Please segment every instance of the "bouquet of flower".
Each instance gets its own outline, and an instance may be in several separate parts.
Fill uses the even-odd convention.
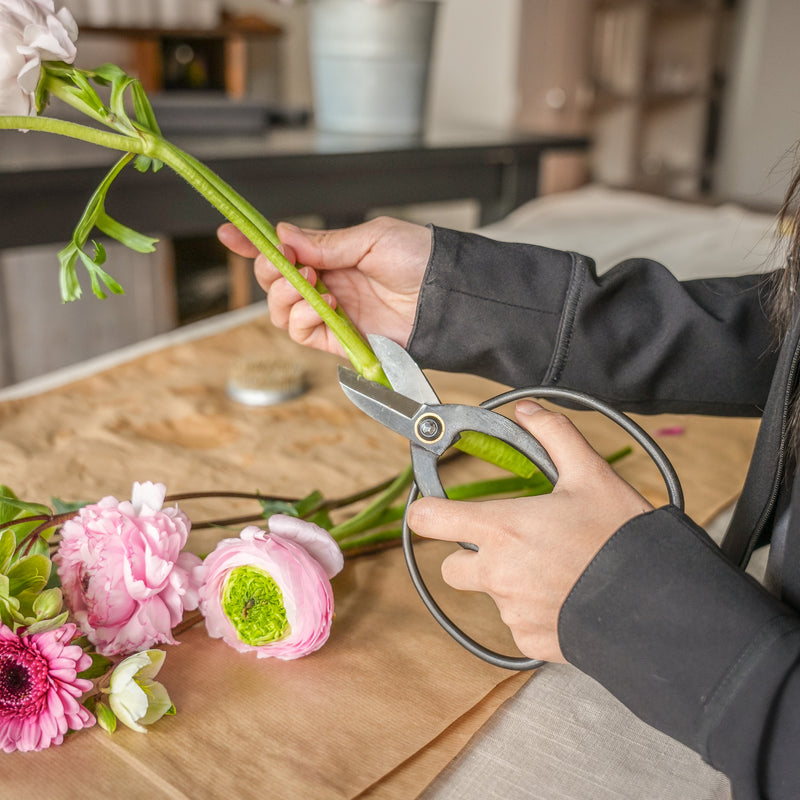
[[[0,746],[4,751],[37,750],[62,742],[65,732],[91,726],[96,719],[111,732],[118,720],[134,730],[146,733],[146,726],[174,710],[165,687],[153,680],[164,661],[165,651],[151,648],[159,644],[177,644],[173,634],[186,612],[200,608],[210,637],[220,638],[239,651],[290,660],[318,650],[328,638],[333,617],[333,597],[330,579],[343,568],[343,552],[327,531],[313,523],[283,514],[271,515],[265,529],[249,525],[235,538],[224,538],[204,560],[184,550],[192,523],[177,506],[164,507],[166,490],[162,484],[134,483],[131,501],[120,502],[113,497],[53,517],[49,509],[20,501],[6,486],[0,488]],[[58,525],[60,541],[51,559],[51,539]]]
[[[192,522],[159,484],[134,483],[130,502],[107,497],[93,504],[44,506],[19,499],[8,487],[0,486],[0,746],[4,751],[37,750],[61,743],[66,733],[98,724],[112,732],[118,721],[139,732],[174,709],[165,688],[155,680],[166,654],[155,645],[173,645],[181,628],[204,620],[209,635],[256,656],[294,659],[316,651],[328,640],[333,616],[332,577],[343,568],[343,553],[398,538],[403,506],[396,502],[414,478],[409,467],[392,480],[332,502],[315,493],[296,500],[249,495],[263,508],[238,535],[222,539],[204,559],[185,550]],[[111,63],[90,71],[75,68],[77,28],[70,13],[49,0],[0,0],[0,129],[47,132],[92,142],[122,153],[89,200],[70,241],[59,254],[61,291],[66,302],[82,295],[76,267],[86,268],[95,296],[123,291],[106,270],[103,244],[90,238],[94,229],[140,252],[152,251],[156,242],[107,215],[104,201],[120,171],[131,166],[143,173],[171,167],[231,221],[278,267],[336,335],[355,368],[370,379],[387,383],[378,359],[344,312],[322,300],[323,285],[311,286],[281,252],[275,229],[257,210],[202,163],[163,138],[149,101],[139,82]],[[460,448],[511,470],[516,475],[448,489],[450,498],[549,492],[549,482],[511,447],[477,434],[462,436]],[[40,115],[52,97],[85,114],[90,124],[83,125]],[[335,525],[329,512],[360,503],[363,508]],[[237,520],[214,521],[225,529]]]

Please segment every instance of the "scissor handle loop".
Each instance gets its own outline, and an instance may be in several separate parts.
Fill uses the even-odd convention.
[[[645,451],[655,463],[665,482],[670,503],[682,511],[684,505],[682,489],[674,468],[663,451],[644,429],[626,415],[617,411],[598,399],[577,391],[555,387],[526,387],[504,393],[483,402],[480,407],[490,410],[509,403],[532,397],[565,401],[597,411],[610,419],[625,430]],[[446,632],[467,650],[492,665],[507,669],[521,671],[536,669],[546,662],[537,659],[504,655],[482,645],[462,631],[442,610],[436,602],[424,582],[414,554],[412,534],[407,522],[407,511],[412,502],[418,498],[420,490],[416,483],[412,483],[407,500],[402,527],[402,541],[404,556],[413,583],[418,593],[431,614]]]

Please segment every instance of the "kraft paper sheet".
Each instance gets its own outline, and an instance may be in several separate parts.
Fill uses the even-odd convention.
[[[142,735],[123,729],[111,736],[96,727],[42,753],[4,755],[1,796],[41,795],[53,800],[81,797],[178,798],[405,798],[417,795],[458,752],[500,704],[530,677],[492,668],[462,650],[431,619],[412,587],[399,549],[350,560],[334,582],[336,617],[330,641],[320,652],[299,661],[256,660],[207,637],[202,623],[181,635],[181,645],[169,648],[161,675],[179,712]],[[407,443],[363,415],[346,400],[336,381],[337,359],[296,346],[269,325],[267,315],[223,333],[169,347],[37,396],[0,403],[0,480],[29,500],[128,498],[133,480],[162,481],[170,492],[231,490],[300,497],[318,488],[328,497],[342,496],[392,476],[408,463]],[[739,493],[758,422],[672,416],[639,418],[671,457],[684,484],[687,510],[702,525]],[[229,371],[239,357],[260,354],[286,356],[307,366],[312,387],[304,396],[272,408],[250,408],[231,401],[224,390]],[[416,548],[421,568],[444,608],[470,633],[491,647],[513,654],[515,649],[491,602],[481,595],[448,591],[438,576],[438,565],[452,545],[425,542]],[[430,376],[443,401],[476,403],[505,388],[479,379],[436,373]],[[666,501],[660,477],[637,447],[617,468],[655,504]],[[624,433],[592,412],[570,413],[589,440],[605,455],[629,443]],[[193,520],[244,514],[254,507],[207,500],[181,503]],[[445,472],[445,485],[486,475],[486,464],[463,458]],[[199,554],[211,549],[221,532],[195,531],[189,545]]]

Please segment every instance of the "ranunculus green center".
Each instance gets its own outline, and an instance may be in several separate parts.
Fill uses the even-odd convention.
[[[250,565],[233,568],[224,585],[222,595],[222,608],[234,627],[240,640],[251,646],[261,646],[284,638],[290,634],[291,628],[288,622],[281,589],[268,573]]]

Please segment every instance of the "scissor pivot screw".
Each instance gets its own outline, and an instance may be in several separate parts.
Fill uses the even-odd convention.
[[[444,436],[444,422],[437,414],[429,413],[420,417],[416,423],[415,428],[416,435],[420,440],[430,444],[438,442]]]

